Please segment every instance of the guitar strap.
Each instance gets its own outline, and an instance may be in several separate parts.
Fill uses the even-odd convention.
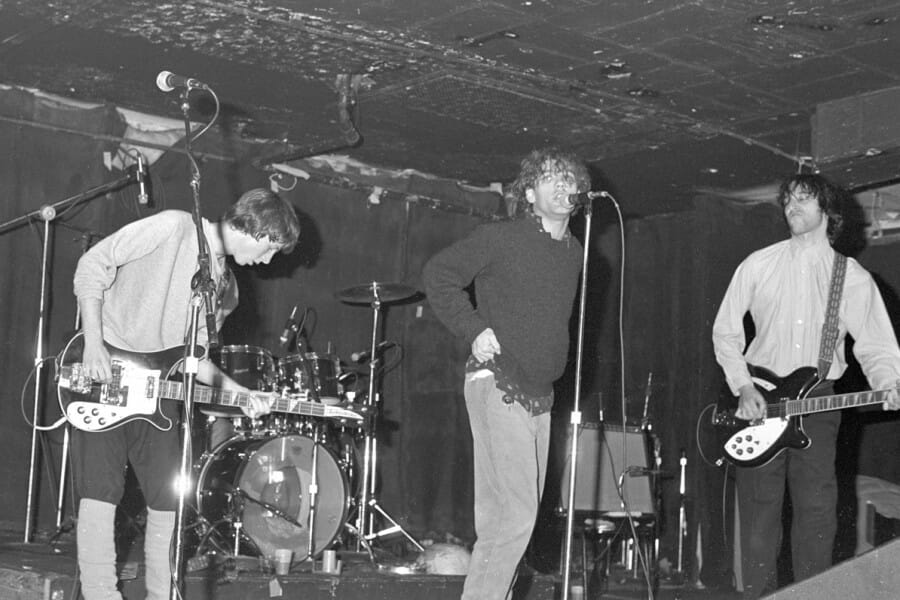
[[[829,297],[825,320],[823,324],[820,351],[818,362],[818,372],[820,380],[824,380],[830,370],[839,330],[838,323],[838,312],[845,278],[847,258],[839,252],[835,252],[833,268],[831,279]]]

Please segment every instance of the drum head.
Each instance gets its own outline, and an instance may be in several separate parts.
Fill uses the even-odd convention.
[[[243,502],[243,526],[245,533],[252,538],[263,556],[272,556],[277,548],[289,548],[294,550],[294,560],[303,560],[309,556],[311,499],[309,493],[313,478],[313,453],[315,458],[318,495],[315,499],[315,515],[312,528],[313,557],[325,549],[340,532],[346,521],[350,498],[346,478],[333,454],[325,447],[304,436],[293,435],[269,439],[247,457],[240,470],[236,484]]]

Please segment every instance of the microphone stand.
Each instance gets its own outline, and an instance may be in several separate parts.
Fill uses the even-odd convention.
[[[40,399],[42,395],[42,370],[45,334],[45,322],[47,318],[47,287],[49,267],[49,249],[51,229],[51,222],[56,219],[59,208],[69,208],[80,202],[122,187],[132,180],[131,172],[113,181],[94,187],[50,205],[43,206],[4,223],[0,223],[0,233],[38,218],[44,222],[40,292],[38,311],[38,322],[34,360],[34,403],[32,417],[32,430],[24,532],[24,543],[31,543],[33,536],[34,507],[38,448],[38,431],[37,427],[41,414]]]
[[[184,548],[185,496],[192,487],[189,483],[191,479],[193,398],[200,358],[196,355],[201,303],[205,308],[208,342],[209,347],[217,345],[217,337],[214,301],[214,284],[211,276],[209,251],[203,229],[199,195],[201,177],[199,167],[193,157],[191,145],[191,124],[189,116],[189,97],[191,86],[186,86],[181,93],[181,106],[184,118],[185,134],[185,149],[192,173],[190,184],[193,197],[193,217],[198,239],[198,271],[191,280],[192,294],[188,341],[185,352],[183,398],[184,402],[182,428],[182,448],[177,489],[178,494],[174,533],[174,547],[172,551],[172,577],[169,596],[173,600],[178,600],[183,596],[185,563]],[[219,105],[218,99],[212,91],[207,89]]]
[[[580,409],[582,363],[584,340],[586,297],[588,266],[592,217],[592,201],[584,204],[585,226],[585,235],[583,245],[583,261],[579,305],[576,362],[575,385],[573,408],[570,417],[570,436],[571,446],[569,451],[570,459],[568,490],[568,507],[565,536],[563,574],[562,600],[568,600],[569,594],[570,569],[575,506],[574,502],[576,481],[578,437],[582,420]]]

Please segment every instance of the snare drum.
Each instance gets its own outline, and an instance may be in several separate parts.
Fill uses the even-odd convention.
[[[306,353],[289,355],[279,360],[278,373],[279,385],[295,393],[299,393],[305,390],[315,394],[320,402],[327,404],[340,404],[342,391],[338,380],[340,368],[340,363],[338,357],[328,354]]]
[[[241,551],[272,558],[276,549],[287,548],[294,550],[293,559],[300,562],[309,556],[310,516],[310,491],[314,451],[317,482],[313,531],[313,558],[329,547],[340,533],[347,519],[350,503],[348,479],[330,448],[301,435],[289,435],[272,438],[251,438],[237,436],[223,443],[207,457],[199,473],[196,495],[197,510],[204,528],[203,540],[215,536],[219,543],[230,539],[229,547],[233,547],[236,523],[241,522],[241,537],[249,537],[255,547],[247,547],[247,541],[240,542]]]
[[[264,391],[271,391],[275,382],[275,361],[273,355],[267,350],[260,347],[245,345],[228,345],[210,350],[210,358],[221,370],[238,383],[251,390]]]

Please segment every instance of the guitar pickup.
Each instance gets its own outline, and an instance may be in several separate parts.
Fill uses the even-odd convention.
[[[78,394],[85,394],[90,393],[91,389],[92,379],[86,376],[82,363],[77,363],[66,367],[60,367],[58,375],[58,383],[63,389],[67,389]]]

